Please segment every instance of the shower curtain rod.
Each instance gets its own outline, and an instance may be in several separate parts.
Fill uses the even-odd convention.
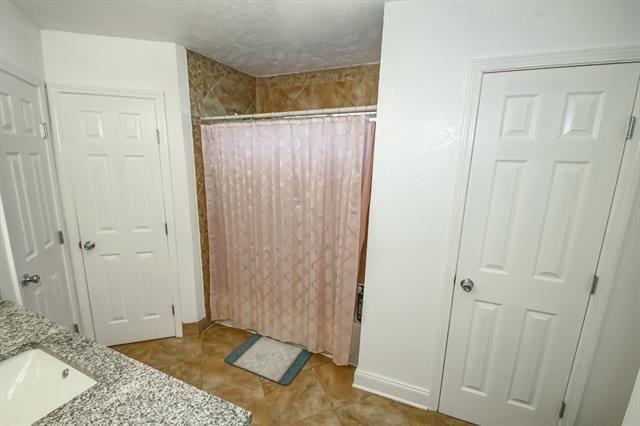
[[[364,115],[374,115],[377,111],[377,105],[370,105],[372,106],[340,108],[320,109],[285,112],[251,114],[204,117],[201,120],[202,124],[210,124],[224,122],[243,121],[247,120],[250,121],[276,119],[294,119],[333,116]]]

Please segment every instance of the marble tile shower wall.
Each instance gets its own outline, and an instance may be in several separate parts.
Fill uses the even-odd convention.
[[[190,95],[191,111],[192,117],[201,117],[251,113],[255,112],[256,78],[245,73],[219,63],[192,51],[187,51],[188,72]]]
[[[333,69],[323,70],[260,78],[256,82],[256,109],[258,113],[272,112],[295,111],[301,110],[375,105],[377,101],[377,94],[379,71],[379,64],[373,64]]]
[[[204,169],[200,129],[202,117],[241,114],[292,111],[313,109],[376,105],[377,99],[379,64],[374,64],[257,78],[217,62],[195,52],[187,50],[188,73],[196,178],[196,182],[205,301],[206,317],[210,319],[210,305],[209,301],[210,285],[209,251],[206,198],[204,180]]]
[[[187,50],[188,75],[193,137],[199,223],[205,300],[206,318],[210,318],[209,294],[210,282],[207,212],[204,179],[204,169],[201,144],[200,127],[202,117],[238,114],[255,113],[256,79],[252,76],[219,63],[197,53]]]

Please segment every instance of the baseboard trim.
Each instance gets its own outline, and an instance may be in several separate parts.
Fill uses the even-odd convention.
[[[373,373],[367,372],[357,368],[355,372],[353,387],[368,392],[382,396],[414,407],[427,410],[430,409],[428,405],[431,400],[431,394],[430,390],[422,388],[399,381],[387,378]]]

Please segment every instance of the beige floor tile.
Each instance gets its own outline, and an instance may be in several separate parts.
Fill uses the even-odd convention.
[[[459,419],[442,414],[438,413],[435,413],[438,417],[444,426],[473,426],[473,424]]]
[[[163,350],[181,354],[197,353],[201,353],[201,340],[200,336],[187,336],[180,338],[176,337],[154,340],[150,342],[154,347]]]
[[[335,413],[333,410],[302,419],[291,424],[291,426],[341,426],[340,421]]]
[[[285,424],[300,420],[330,410],[332,406],[330,401],[312,370],[306,370],[300,372],[293,382],[293,383],[285,387],[272,382],[261,382],[265,396],[265,398],[272,408],[272,416],[277,423],[275,424]]]
[[[212,340],[202,340],[202,349],[204,354],[215,356],[224,359],[234,351],[240,344],[231,343],[225,342],[219,342]]]
[[[142,342],[136,343],[122,345],[112,346],[111,348],[132,358],[144,363],[147,363],[152,352],[154,347],[153,348],[152,342]]]
[[[202,342],[202,349],[205,354],[216,355],[222,357],[223,359],[230,354],[249,337],[251,336],[251,334],[243,330],[236,329],[216,324],[205,331],[201,338]]]
[[[407,419],[393,401],[376,396],[368,396],[360,401],[334,410],[343,426],[355,426],[359,425],[374,426],[408,426],[412,424]]]
[[[263,398],[263,399],[257,401],[253,401],[247,404],[244,408],[248,409],[252,414],[252,419],[251,426],[271,426],[278,425],[277,421],[273,418],[273,411],[271,406],[267,400]]]
[[[444,420],[444,416],[434,411],[423,410],[396,402],[395,404],[412,425],[439,426],[445,426]]]
[[[177,363],[170,365],[161,367],[160,370],[169,375],[185,382],[193,386],[200,388],[202,387],[202,376],[201,371],[198,365],[189,364],[183,363]]]
[[[348,426],[352,425],[387,426],[423,425],[428,426],[468,426],[466,422],[434,412],[421,410],[352,388],[354,369],[350,367],[338,367],[327,357],[317,354],[313,355],[291,385],[284,387],[241,369],[225,363],[223,359],[252,334],[245,331],[215,324],[201,336],[191,336],[183,338],[172,338],[114,346],[113,349],[186,382],[252,411],[252,425],[262,426],[283,425],[304,425]]]
[[[334,408],[336,408],[347,405],[351,403],[359,401],[371,394],[369,394],[352,387],[354,373],[355,369],[350,366],[337,366],[331,362],[312,367],[325,392],[329,397]]]
[[[256,380],[256,383],[252,385],[238,385],[234,384],[220,385],[212,387],[208,384],[204,382],[203,383],[202,389],[210,393],[226,400],[241,407],[248,409],[253,404],[263,401],[264,395],[261,385]]]
[[[202,336],[203,339],[208,340],[214,340],[218,342],[225,342],[235,344],[235,343],[240,344],[253,334],[244,330],[239,329],[218,324],[214,324],[214,325],[206,329]]]
[[[327,356],[320,354],[313,354],[305,366],[310,368],[326,364],[331,364],[333,363],[331,358]]]
[[[181,363],[186,363],[191,365],[195,365],[199,364],[202,357],[202,343],[198,336],[190,336],[192,337],[174,338],[158,340],[152,342],[152,350],[148,359],[148,363],[155,368],[169,366]]]
[[[204,355],[201,367],[203,380],[203,385],[209,389],[216,389],[214,388],[232,384],[238,386],[252,386],[261,384],[258,375],[256,375],[226,363],[222,358],[208,355]]]

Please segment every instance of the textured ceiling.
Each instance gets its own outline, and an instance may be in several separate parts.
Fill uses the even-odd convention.
[[[378,62],[380,49],[384,0],[171,0],[14,0],[15,4],[42,28],[47,29],[173,42],[255,76],[261,76]]]

